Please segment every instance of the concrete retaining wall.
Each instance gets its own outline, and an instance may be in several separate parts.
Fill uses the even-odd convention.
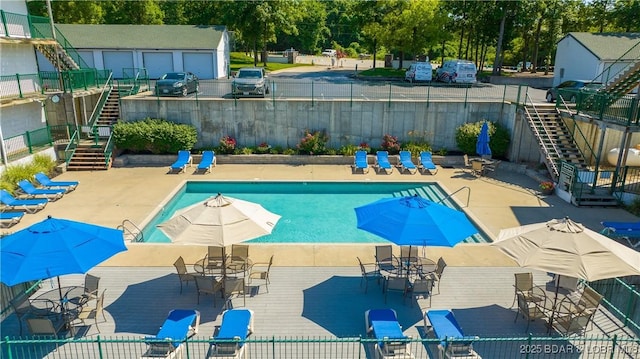
[[[260,99],[243,99],[236,101],[221,99],[165,99],[158,101],[154,98],[126,98],[121,101],[121,113],[123,121],[134,121],[152,117],[195,126],[199,135],[197,147],[217,147],[222,136],[229,135],[237,139],[239,146],[256,146],[263,142],[276,146],[295,148],[303,136],[305,129],[325,131],[329,137],[329,148],[339,148],[348,144],[357,145],[362,142],[367,142],[373,147],[379,147],[385,134],[397,136],[400,142],[423,140],[429,142],[436,151],[440,149],[456,150],[455,134],[456,128],[465,123],[479,121],[485,119],[500,123],[511,130],[514,126],[516,106],[508,103],[486,102],[442,102],[408,101],[404,102],[332,100],[328,101],[292,100],[271,101]]]

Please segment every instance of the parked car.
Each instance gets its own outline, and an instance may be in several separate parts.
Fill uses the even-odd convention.
[[[405,81],[414,82],[431,82],[433,75],[433,68],[430,62],[417,62],[413,63],[405,73]]]
[[[585,80],[569,80],[561,83],[557,86],[551,88],[547,90],[545,98],[546,98],[547,102],[555,102],[557,98],[559,90],[577,90],[591,92],[595,92],[602,87],[602,83]],[[570,102],[575,102],[576,98],[575,93],[567,100]]]
[[[325,49],[322,53],[323,57],[324,56],[334,57],[337,56],[337,50],[333,49]]]
[[[476,79],[477,69],[475,63],[465,60],[453,60],[445,61],[442,66],[437,69],[436,74],[436,78],[438,81],[452,83],[476,83]]]
[[[156,81],[156,95],[163,96],[180,95],[184,97],[193,92],[198,92],[199,88],[199,80],[196,75],[190,72],[171,72],[165,74]]]
[[[269,86],[268,86],[266,73],[264,68],[260,67],[252,67],[250,68],[241,68],[236,74],[232,84],[232,96],[237,97],[242,95],[247,96],[255,95],[265,97],[265,95],[269,93]]]

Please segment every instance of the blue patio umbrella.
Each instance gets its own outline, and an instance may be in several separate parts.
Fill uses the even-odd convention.
[[[490,138],[489,133],[488,122],[485,121],[482,126],[481,130],[478,136],[476,146],[476,153],[480,156],[491,156],[492,152],[489,146]]]
[[[123,232],[116,229],[63,219],[48,217],[47,219],[0,239],[0,281],[8,286],[12,286],[27,281],[45,279],[68,274],[84,274],[100,263],[118,253],[127,250],[124,241]]]
[[[357,219],[357,227],[364,230],[377,235],[398,245],[441,246],[452,247],[478,231],[468,219],[464,213],[418,196],[385,198],[363,206],[355,208]]]

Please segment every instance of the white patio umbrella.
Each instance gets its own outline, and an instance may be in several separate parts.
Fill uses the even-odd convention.
[[[633,275],[640,275],[640,253],[594,231],[590,230],[568,218],[564,218],[502,230],[499,234],[498,239],[491,244],[497,247],[516,262],[520,267],[540,270],[566,276],[575,277],[589,281]],[[556,283],[556,289],[554,301],[554,308],[556,303],[559,283]]]
[[[175,213],[172,218],[156,226],[175,243],[214,246],[219,246],[223,247],[270,234],[281,216],[268,211],[259,204],[229,197],[218,195],[180,210]]]

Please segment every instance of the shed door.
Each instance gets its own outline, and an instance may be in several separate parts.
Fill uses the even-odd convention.
[[[114,78],[118,79],[123,78],[123,68],[133,68],[133,52],[129,51],[103,51],[104,69],[108,69],[112,70]]]
[[[192,72],[201,79],[214,79],[214,60],[213,53],[197,53],[183,52],[183,70],[186,72]]]
[[[170,72],[174,72],[173,61],[173,56],[171,52],[143,52],[143,65],[146,69],[148,74],[151,79],[156,79],[160,77],[165,73]]]

